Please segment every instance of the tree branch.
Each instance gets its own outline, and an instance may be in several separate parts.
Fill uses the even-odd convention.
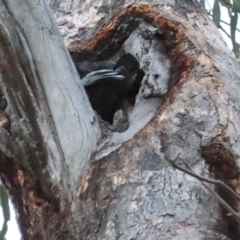
[[[210,183],[223,188],[229,192],[231,194],[237,199],[240,200],[240,196],[235,192],[228,186],[223,182],[219,180],[213,180],[206,178],[203,177],[195,173],[191,167],[189,165],[183,158],[182,160],[183,162],[187,168],[187,169],[182,167],[176,163],[180,155],[179,153],[174,159],[168,159],[172,166],[177,169],[192,176],[200,181],[204,187],[208,189],[210,193],[214,196],[221,205],[227,210],[239,221],[240,221],[240,215],[224,200],[213,190],[206,184],[205,183],[205,182]]]

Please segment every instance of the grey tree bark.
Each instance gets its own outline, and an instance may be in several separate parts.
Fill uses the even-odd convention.
[[[239,95],[240,75],[239,64],[206,14],[196,1],[153,0],[148,2],[127,0],[117,1],[49,1],[61,36],[56,27],[48,5],[44,0],[18,1],[0,0],[0,52],[1,114],[0,123],[1,177],[18,212],[18,220],[24,239],[193,239],[240,239],[239,223],[223,209],[212,195],[195,179],[174,169],[168,162],[179,154],[179,160],[184,160],[200,175],[221,180],[238,192],[238,182],[240,114]],[[145,74],[134,105],[128,112],[128,129],[105,133],[91,107],[78,75],[82,76],[90,71],[105,67],[111,67],[118,57],[128,51],[137,58]],[[220,189],[215,190],[238,212],[238,204],[234,198]]]

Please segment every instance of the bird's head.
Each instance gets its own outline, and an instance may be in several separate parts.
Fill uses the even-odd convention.
[[[113,68],[113,70],[114,70],[122,74],[127,77],[131,77],[131,78],[136,74],[139,69],[140,65],[138,61],[137,61],[135,57],[134,57],[129,53],[124,55],[117,61],[117,62]]]

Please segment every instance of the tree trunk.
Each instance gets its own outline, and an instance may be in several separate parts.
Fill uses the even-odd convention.
[[[148,2],[124,0],[120,1],[49,1],[60,32],[70,53],[65,48],[45,0],[18,1],[0,0],[0,25],[1,115],[0,121],[1,177],[19,214],[19,224],[24,239],[222,239],[240,239],[239,222],[225,210],[200,182],[173,168],[168,161],[179,155],[178,161],[186,161],[199,175],[221,180],[237,192],[238,186],[240,111],[239,99],[240,79],[239,64],[222,39],[216,28],[197,2],[184,0],[175,2],[156,0]],[[81,77],[93,70],[112,67],[117,58],[127,51],[137,58],[144,73],[143,81],[133,106],[128,107],[128,128],[120,131],[103,132],[107,124],[100,124],[92,109],[70,56],[73,60]],[[238,202],[222,189],[215,187],[216,192],[238,213]]]

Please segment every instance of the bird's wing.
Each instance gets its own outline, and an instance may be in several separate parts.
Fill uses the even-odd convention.
[[[85,86],[89,86],[99,81],[99,80],[108,79],[110,78],[116,80],[123,80],[124,78],[124,76],[116,71],[115,71],[111,69],[106,69],[104,70],[100,70],[92,72],[86,75],[82,80],[82,84]]]

